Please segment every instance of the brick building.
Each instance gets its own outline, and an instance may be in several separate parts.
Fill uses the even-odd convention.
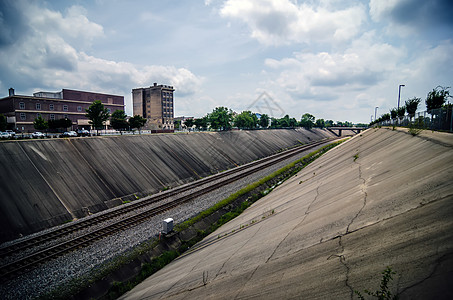
[[[67,118],[71,120],[73,124],[71,130],[75,130],[84,128],[89,129],[90,127],[88,118],[85,116],[87,108],[96,100],[100,100],[108,110],[112,113],[116,110],[124,110],[124,96],[113,95],[89,92],[65,89],[60,92],[38,92],[30,96],[15,95],[14,89],[9,89],[9,96],[4,98],[0,99],[0,113],[7,117],[8,127],[17,131],[26,132],[31,132],[35,131],[33,124],[34,120],[39,116],[46,120]]]
[[[155,82],[153,86],[146,88],[136,88],[132,90],[133,111],[133,115],[139,115],[148,120],[144,128],[149,129],[153,132],[174,132],[174,100],[173,95],[174,89],[172,86],[162,85],[158,85]]]

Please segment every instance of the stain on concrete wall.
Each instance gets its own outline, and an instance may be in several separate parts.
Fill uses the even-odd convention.
[[[134,200],[133,194],[146,195],[157,192],[166,187],[178,185],[267,156],[289,146],[333,136],[330,132],[318,129],[309,130],[297,129],[291,130],[241,131],[156,135],[145,135],[42,140],[0,142],[0,229],[0,238],[1,242],[63,223],[76,217],[81,218],[90,212],[95,213],[119,204],[124,200]]]

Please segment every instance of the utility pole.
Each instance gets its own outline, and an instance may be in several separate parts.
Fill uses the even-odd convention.
[[[405,85],[404,84],[400,84],[399,87],[398,102],[398,109],[399,111],[400,103],[400,99],[401,87],[405,87]]]

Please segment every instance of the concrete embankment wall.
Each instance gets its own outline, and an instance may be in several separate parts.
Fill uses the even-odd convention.
[[[166,187],[178,185],[267,156],[280,150],[298,144],[335,136],[330,132],[318,129],[309,130],[296,129],[290,130],[241,131],[206,133],[151,135],[59,139],[0,142],[0,149],[0,227],[0,242],[56,225],[72,219],[82,217],[118,205],[123,201],[136,199],[134,194],[141,196],[157,192]]]

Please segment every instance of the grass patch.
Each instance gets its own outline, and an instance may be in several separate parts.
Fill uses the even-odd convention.
[[[172,251],[167,251],[162,254],[156,258],[152,259],[150,263],[143,264],[140,273],[137,277],[130,281],[126,282],[114,282],[107,295],[101,299],[111,300],[119,298],[122,295],[130,290],[148,277],[161,269],[180,255],[176,249]]]
[[[408,131],[412,136],[416,136],[420,134],[424,129],[423,124],[420,122],[414,122],[409,124]]]

